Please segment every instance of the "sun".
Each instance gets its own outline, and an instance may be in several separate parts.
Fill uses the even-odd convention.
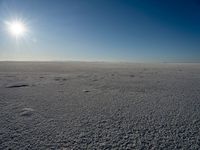
[[[7,22],[7,26],[10,33],[17,38],[21,37],[26,34],[27,30],[25,23],[24,23],[21,21],[19,21],[15,20],[11,22]]]

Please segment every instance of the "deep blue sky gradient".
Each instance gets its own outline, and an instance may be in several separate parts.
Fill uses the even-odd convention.
[[[76,60],[97,61],[101,60],[110,61],[200,61],[200,1],[196,0],[162,0],[74,0],[0,0],[0,19],[1,23],[0,28],[0,60]],[[16,42],[6,31],[4,21],[11,20],[14,18],[22,18],[28,25],[30,32],[26,38]]]

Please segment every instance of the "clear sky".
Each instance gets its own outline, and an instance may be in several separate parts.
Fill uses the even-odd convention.
[[[0,0],[0,60],[73,60],[96,61],[175,61],[200,61],[200,1],[198,0],[110,0]],[[24,37],[16,40],[7,30],[5,22],[13,20],[17,18],[26,24],[28,31]]]

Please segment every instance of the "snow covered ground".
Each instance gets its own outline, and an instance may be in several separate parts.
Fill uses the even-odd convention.
[[[142,64],[120,63],[58,62],[0,62],[0,149],[12,149],[16,150],[21,149],[87,149],[188,149],[200,149],[200,64]]]

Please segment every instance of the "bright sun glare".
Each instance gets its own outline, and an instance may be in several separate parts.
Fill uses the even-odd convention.
[[[17,38],[23,36],[26,32],[27,31],[26,26],[23,22],[19,21],[13,21],[11,22],[7,22],[8,29],[11,34]]]

